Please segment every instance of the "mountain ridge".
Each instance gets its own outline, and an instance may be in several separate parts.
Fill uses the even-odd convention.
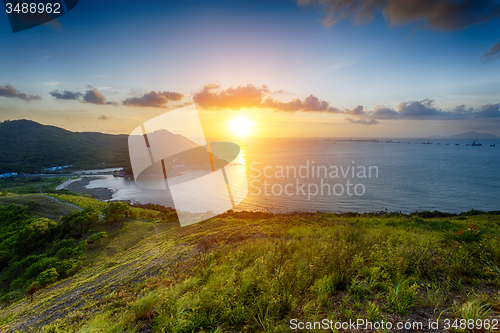
[[[495,139],[500,138],[500,137],[490,133],[480,133],[473,131],[469,131],[464,133],[448,136],[442,136],[438,135],[430,136],[432,138],[459,138],[478,139]]]
[[[46,168],[55,166],[72,165],[81,168],[93,168],[107,166],[124,166],[129,164],[128,146],[127,141],[128,135],[123,134],[117,135],[94,132],[73,132],[54,126],[41,124],[31,120],[22,119],[4,121],[0,123],[0,173],[9,172],[29,173],[42,171]]]

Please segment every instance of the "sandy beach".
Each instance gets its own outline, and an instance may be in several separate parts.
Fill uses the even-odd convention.
[[[88,177],[80,178],[73,181],[67,184],[65,188],[69,191],[73,192],[78,193],[88,194],[97,199],[102,200],[111,200],[113,192],[107,188],[92,188],[90,189],[85,187],[91,182],[98,179],[102,179],[104,177],[94,176],[90,176]],[[66,184],[66,182],[59,186]]]

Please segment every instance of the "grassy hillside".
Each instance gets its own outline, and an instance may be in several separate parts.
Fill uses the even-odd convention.
[[[0,332],[290,332],[290,320],[310,321],[328,319],[336,321],[362,318],[372,321],[426,321],[439,318],[443,326],[445,320],[498,318],[500,307],[500,242],[498,238],[500,217],[497,213],[483,214],[472,212],[458,216],[439,217],[435,214],[408,216],[393,214],[378,215],[290,214],[243,213],[226,214],[205,222],[182,228],[175,222],[156,223],[127,219],[99,224],[97,231],[105,231],[108,237],[86,249],[88,261],[81,271],[36,293],[32,304],[25,299],[4,306],[0,313]],[[92,199],[67,196],[63,198],[93,205]]]
[[[103,162],[110,166],[124,166],[129,164],[127,135],[114,135],[92,132],[72,132],[53,126],[44,125],[28,120],[15,120],[13,121],[5,121],[0,123],[0,173],[9,172],[20,172],[27,173],[40,171],[40,169],[54,166],[73,165],[79,168],[88,168],[103,167]]]

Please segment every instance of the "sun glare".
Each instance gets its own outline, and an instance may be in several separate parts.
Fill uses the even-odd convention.
[[[230,129],[234,132],[232,133],[236,134],[238,136],[242,137],[247,136],[251,131],[252,127],[255,123],[253,121],[244,116],[238,116],[234,118],[229,122]]]

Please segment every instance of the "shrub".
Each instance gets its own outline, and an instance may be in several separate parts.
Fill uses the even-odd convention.
[[[127,203],[119,202],[110,202],[107,207],[102,210],[103,214],[104,214],[107,221],[114,221],[130,217],[132,214],[130,207]]]
[[[92,229],[93,229],[96,223],[99,219],[99,217],[96,213],[89,209],[85,209],[85,210],[69,214],[60,218],[58,229],[59,228],[63,234],[69,234],[74,237],[81,237]]]
[[[50,268],[40,273],[36,280],[39,285],[46,285],[55,281],[56,281],[59,276],[55,268]]]
[[[485,230],[479,230],[478,227],[470,223],[467,228],[463,228],[457,232],[452,232],[446,233],[443,237],[444,242],[447,243],[455,242],[462,243],[479,243],[484,240]]]
[[[101,239],[107,237],[107,236],[106,232],[102,231],[103,232],[96,233],[89,237],[88,242],[88,243],[92,244],[96,244],[100,242]]]

